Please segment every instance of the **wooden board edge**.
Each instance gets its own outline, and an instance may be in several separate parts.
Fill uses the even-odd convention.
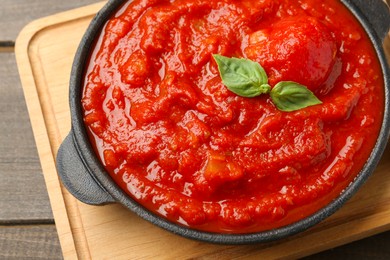
[[[89,248],[81,248],[75,241],[74,233],[72,229],[72,220],[78,217],[77,213],[68,211],[66,204],[76,204],[77,211],[77,202],[62,186],[56,173],[55,158],[57,151],[53,149],[52,141],[49,136],[47,126],[48,122],[45,119],[38,92],[36,79],[33,71],[31,58],[29,54],[30,48],[34,41],[42,31],[52,26],[59,25],[70,20],[76,20],[89,15],[95,15],[98,10],[104,5],[106,1],[99,3],[56,14],[33,21],[24,27],[17,37],[15,44],[15,56],[26,103],[41,165],[48,193],[63,254],[65,259],[76,259],[81,256],[89,256]],[[79,252],[81,251],[88,251],[87,253]]]
[[[298,259],[312,255],[327,250],[360,240],[389,230],[390,228],[390,224],[378,226],[373,224],[372,218],[374,218],[373,215],[369,215],[363,218],[357,219],[337,225],[328,228],[325,233],[322,231],[314,232],[304,235],[305,237],[304,241],[298,238],[296,239],[287,240],[285,243],[268,248],[263,251],[261,256],[266,259],[274,257],[274,252],[275,250],[279,252],[279,258],[286,259]],[[340,229],[350,230],[350,234],[347,236],[340,236]],[[310,243],[310,246],[301,250],[302,246],[301,247],[302,242]],[[289,248],[296,248],[295,252],[288,251]],[[328,239],[323,239],[325,234]],[[378,217],[378,213],[374,216]],[[386,216],[382,213],[380,215]]]
[[[39,101],[39,99],[31,66],[28,55],[29,43],[33,36],[29,30],[35,29],[34,24],[27,26],[19,35],[16,41],[15,54],[21,82],[33,132],[42,169],[48,192],[49,198],[53,213],[62,251],[64,255],[67,250],[71,251],[70,255],[76,252],[69,221],[66,219],[67,213],[61,191],[59,180],[58,181],[46,174],[56,169],[54,163],[51,159],[46,160],[45,158],[51,155],[50,142],[45,127],[45,123]],[[57,209],[58,210],[54,210],[54,204]],[[54,188],[49,190],[49,186]]]

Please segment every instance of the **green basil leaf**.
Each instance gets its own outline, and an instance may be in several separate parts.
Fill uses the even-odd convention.
[[[213,55],[213,56],[218,65],[218,69],[224,85],[231,91],[240,96],[247,97],[254,97],[263,94],[270,93],[271,88],[268,84],[268,78],[266,73],[259,63],[247,59],[231,58],[226,57],[216,54]]]
[[[279,110],[288,112],[298,110],[310,106],[320,104],[322,103],[311,91],[304,86],[295,82],[287,81],[283,81],[276,84],[270,93],[271,98],[273,102]]]

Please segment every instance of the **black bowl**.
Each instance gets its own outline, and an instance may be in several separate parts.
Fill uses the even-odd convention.
[[[123,192],[113,181],[106,171],[97,157],[89,141],[83,120],[81,102],[84,72],[93,45],[106,21],[125,1],[121,0],[110,0],[92,21],[79,46],[73,64],[70,82],[70,105],[72,128],[69,134],[63,142],[59,150],[57,158],[57,166],[58,172],[64,185],[76,198],[85,203],[95,205],[101,205],[109,203],[120,203],[141,217],[162,228],[185,237],[202,241],[225,244],[246,244],[271,241],[283,238],[305,230],[321,221],[332,214],[338,209],[356,192],[375,169],[384,151],[389,135],[389,129],[390,73],[382,45],[390,27],[390,19],[389,10],[382,0],[340,0],[344,5],[351,11],[360,22],[366,31],[376,51],[382,69],[385,86],[385,108],[383,121],[377,141],[366,163],[354,181],[335,199],[325,207],[308,217],[290,225],[268,231],[246,234],[224,234],[212,233],[191,229],[171,222],[150,212]]]

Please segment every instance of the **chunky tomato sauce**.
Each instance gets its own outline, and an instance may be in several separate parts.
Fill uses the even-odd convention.
[[[368,157],[377,137],[382,120],[384,103],[383,79],[375,53],[364,31],[344,6],[337,0],[143,0],[136,0],[124,5],[106,24],[91,56],[86,75],[82,101],[85,123],[97,153],[109,174],[126,193],[148,209],[174,222],[197,229],[214,232],[239,233],[260,231],[282,226],[306,217],[334,199],[356,176]],[[251,98],[240,97],[228,90],[223,84],[212,54],[246,58],[260,63],[268,74],[271,87],[280,81],[294,81],[306,85],[324,103],[293,112],[280,112],[267,95]]]

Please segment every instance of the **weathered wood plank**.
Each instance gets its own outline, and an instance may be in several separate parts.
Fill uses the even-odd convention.
[[[47,16],[59,12],[94,3],[99,2],[99,0],[66,0],[64,1],[58,0],[2,0],[0,10],[0,41],[14,41],[22,28],[31,21],[41,17]]]
[[[14,53],[0,53],[0,159],[0,224],[35,222],[42,223],[53,223],[53,218],[46,189],[43,178],[29,119],[25,102],[16,65]]]
[[[56,230],[54,225],[42,225],[38,226],[15,226],[11,227],[5,226],[0,226],[0,259],[16,259],[20,260],[27,259],[62,259],[62,255],[57,236]]]

